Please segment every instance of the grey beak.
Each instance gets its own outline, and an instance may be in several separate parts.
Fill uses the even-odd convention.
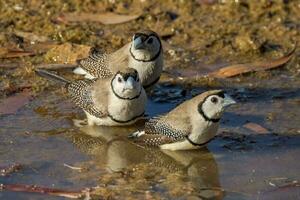
[[[135,82],[133,78],[131,77],[129,77],[126,82],[125,85],[125,89],[127,89],[132,90],[134,87],[134,82]]]
[[[141,37],[138,37],[134,39],[133,44],[134,48],[137,49],[141,49],[143,46],[143,41]]]
[[[223,106],[226,107],[236,103],[236,102],[232,97],[227,94],[224,94],[225,98],[224,99]]]

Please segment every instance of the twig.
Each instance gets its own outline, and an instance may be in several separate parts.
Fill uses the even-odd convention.
[[[90,193],[92,190],[91,188],[83,189],[79,191],[70,191],[59,189],[50,188],[33,185],[15,184],[0,184],[0,191],[2,190],[6,190],[16,192],[24,192],[37,193],[41,194],[57,196],[64,197],[72,199],[78,199],[84,197],[86,198],[84,199],[90,199]]]
[[[67,167],[73,170],[78,170],[82,171],[83,169],[84,168],[72,166],[65,163],[63,164],[66,168]]]
[[[280,190],[284,190],[290,188],[296,187],[300,187],[300,185],[299,181],[295,180],[295,181],[290,182],[286,184],[279,186],[277,186],[277,185],[273,183],[269,182],[269,184],[271,183],[271,186],[275,187],[277,187],[270,190],[267,190],[266,193],[268,193]]]

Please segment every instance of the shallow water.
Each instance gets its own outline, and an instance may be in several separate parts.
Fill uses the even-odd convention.
[[[4,55],[0,60],[4,66],[17,64],[17,69],[1,67],[0,72],[0,101],[29,87],[32,93],[40,93],[29,104],[18,111],[16,115],[0,115],[0,155],[1,167],[15,163],[24,165],[21,170],[6,177],[0,176],[0,183],[8,184],[19,183],[74,190],[99,185],[98,194],[105,199],[227,199],[300,199],[299,179],[300,127],[300,81],[299,48],[296,49],[294,58],[283,67],[272,71],[254,73],[223,80],[201,80],[190,76],[205,74],[228,64],[254,62],[260,60],[268,60],[280,57],[291,50],[300,40],[299,24],[300,14],[299,9],[300,1],[221,1],[170,1],[59,1],[27,1],[13,0],[0,2],[0,57]],[[172,152],[141,148],[129,142],[126,136],[139,127],[121,128],[107,128],[85,127],[80,129],[74,126],[72,119],[80,119],[84,117],[82,111],[66,100],[60,91],[53,91],[53,87],[35,76],[33,70],[37,64],[48,63],[75,63],[90,46],[98,46],[109,52],[119,48],[128,42],[134,32],[146,28],[151,28],[162,36],[165,53],[165,70],[187,77],[185,81],[175,80],[176,84],[165,84],[163,79],[152,95],[147,108],[147,116],[154,116],[170,110],[177,104],[205,90],[212,89],[217,85],[226,88],[239,103],[227,110],[222,120],[218,136],[204,150],[184,152]],[[113,25],[104,25],[93,22],[63,23],[56,19],[64,13],[100,13],[110,11],[124,15],[143,13],[138,19],[123,24]],[[35,56],[18,58],[5,58],[6,49],[21,50],[31,50],[44,52],[43,48],[33,45],[32,36],[23,36],[19,32],[32,33],[41,39],[46,37],[50,42],[60,45]],[[61,199],[63,198],[33,194],[1,191],[0,199]],[[243,127],[248,121],[258,124],[269,130],[269,134],[260,134]],[[64,164],[82,168],[82,170],[75,170],[68,168]],[[71,73],[60,71],[69,78]],[[75,48],[79,43],[83,48]],[[70,50],[70,45],[76,49]]]
[[[42,186],[67,189],[77,189],[99,185],[106,188],[105,192],[112,192],[111,197],[116,198],[138,198],[195,199],[199,198],[208,199],[283,199],[298,199],[300,195],[299,187],[290,186],[278,188],[300,179],[299,168],[300,139],[299,135],[299,92],[293,90],[289,93],[280,89],[263,93],[259,90],[243,90],[233,89],[229,91],[240,103],[228,109],[222,120],[218,136],[206,148],[194,151],[172,152],[140,147],[127,140],[126,136],[142,125],[127,128],[89,127],[76,128],[73,124],[72,119],[83,118],[81,111],[77,109],[63,97],[58,98],[57,92],[45,92],[41,94],[15,115],[2,116],[0,121],[1,131],[0,159],[2,164],[21,163],[24,167],[18,172],[6,177],[0,177],[0,183],[13,183],[34,184]],[[152,116],[166,112],[174,107],[183,100],[203,90],[198,88],[190,90],[175,86],[160,86],[152,95],[147,108],[147,115]],[[44,199],[42,195],[8,192],[0,192],[0,199]],[[249,121],[260,124],[270,130],[270,134],[257,134],[241,126]],[[64,164],[80,167],[84,170],[79,171],[68,168]],[[163,94],[169,94],[167,98],[158,98]],[[47,199],[61,199],[60,197],[47,197]],[[272,113],[273,118],[268,117]]]

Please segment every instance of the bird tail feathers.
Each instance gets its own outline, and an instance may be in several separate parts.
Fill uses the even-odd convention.
[[[91,80],[95,79],[95,77],[90,74],[82,68],[80,67],[78,67],[74,69],[73,72],[74,73],[80,75],[84,75],[84,78]]]
[[[86,75],[87,73],[85,70],[80,67],[76,67],[73,71],[73,73],[80,75]]]
[[[46,70],[40,69],[36,69],[35,71],[38,75],[47,79],[62,83],[66,85],[67,84],[71,83],[71,81],[64,78],[52,72]]]

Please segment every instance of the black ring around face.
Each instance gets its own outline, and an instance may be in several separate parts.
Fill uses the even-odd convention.
[[[132,51],[132,44],[131,42],[130,50],[129,50],[132,57],[136,60],[142,62],[149,62],[153,61],[157,59],[161,53],[162,49],[161,41],[157,35],[156,34],[152,34],[148,35],[140,33],[142,34],[140,35],[146,35],[147,37],[146,39],[151,36],[153,36],[157,38],[159,42],[160,47],[158,53],[153,56],[153,57],[148,60],[137,59],[133,54]]]
[[[203,109],[203,105],[204,103],[210,96],[214,95],[221,96],[219,97],[224,98],[225,96],[223,91],[218,92],[220,93],[213,94],[206,97],[198,106],[198,111],[206,121],[210,121],[214,123],[219,122],[221,118],[215,118],[217,119],[211,118],[210,118],[204,113]]]
[[[116,77],[118,73],[119,74],[121,72],[117,72],[114,76],[111,81],[111,88],[115,96],[119,98],[119,99],[126,100],[132,100],[138,98],[139,98],[139,96],[141,95],[142,89],[142,85],[139,92],[138,95],[135,96],[131,98],[123,97],[117,94],[114,89],[113,85],[113,81]]]
[[[146,39],[145,40],[149,38],[151,36],[155,36],[153,37],[159,38],[157,34],[152,33],[148,35],[149,34],[141,33],[135,33],[134,36],[134,40],[139,37],[144,36]]]

